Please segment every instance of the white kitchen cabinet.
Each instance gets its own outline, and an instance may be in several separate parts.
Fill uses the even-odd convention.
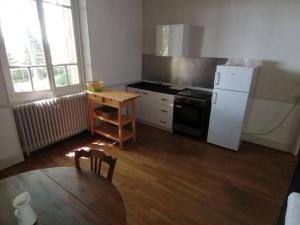
[[[133,92],[140,94],[140,97],[136,99],[136,118],[140,120],[140,119],[144,117],[148,117],[149,115],[148,111],[143,109],[150,104],[149,101],[149,91],[133,88],[127,88],[128,91]]]
[[[156,29],[156,55],[161,56],[188,56],[189,54],[189,43],[190,27],[189,25],[181,24],[174,24],[172,25],[158,25]]]
[[[152,123],[157,125],[161,127],[166,127],[164,128],[172,129],[173,117],[173,107],[167,106],[159,106],[153,113],[154,117],[151,119],[153,119]]]
[[[137,93],[141,95],[136,102],[136,116],[139,121],[161,128],[172,131],[173,115],[173,108],[174,96],[162,93],[154,92],[146,90],[128,87],[128,91]]]

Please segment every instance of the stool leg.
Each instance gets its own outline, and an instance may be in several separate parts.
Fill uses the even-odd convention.
[[[122,103],[120,102],[118,110],[118,119],[119,127],[118,130],[119,128],[118,132],[119,140],[119,145],[122,150],[123,146],[123,128],[122,113]]]

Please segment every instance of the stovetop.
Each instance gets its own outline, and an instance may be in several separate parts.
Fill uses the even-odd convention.
[[[136,88],[146,90],[162,93],[174,95],[176,95],[180,90],[170,88],[172,87],[168,85],[159,84],[155,83],[146,82],[142,81],[144,82],[139,82],[132,84],[128,85],[128,87]]]
[[[188,97],[199,99],[210,99],[212,95],[212,94],[213,93],[206,91],[191,89],[188,88],[184,90],[177,93],[176,95],[178,95]]]

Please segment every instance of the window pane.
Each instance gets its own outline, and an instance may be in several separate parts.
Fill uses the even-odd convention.
[[[1,2],[0,12],[1,22],[1,26],[9,63],[10,66],[18,66],[41,65],[45,65],[45,60],[40,28],[37,11],[36,2],[28,0],[0,0]]]
[[[67,67],[69,79],[67,80],[69,80],[69,84],[73,85],[74,84],[78,84],[80,83],[78,71],[78,66],[76,65],[71,65],[67,66]]]
[[[57,1],[55,0],[44,0],[44,2],[48,2],[51,3],[56,4]]]
[[[32,87],[30,79],[30,75],[28,69],[26,68],[15,68],[17,69],[12,69],[10,70],[14,87],[14,91],[17,92],[25,92],[32,91]]]
[[[66,8],[60,6],[43,3],[45,15],[45,19],[47,35],[50,46],[51,54],[52,61],[53,65],[62,64],[77,63],[77,59],[75,42],[73,25],[72,16],[72,12],[70,8]]]
[[[70,6],[71,4],[71,0],[57,0],[57,3],[63,5]]]
[[[54,4],[58,4],[68,6],[72,5],[71,4],[71,0],[44,0],[44,2],[53,3]]]
[[[33,67],[35,68],[31,68],[32,79],[34,88],[35,91],[48,90],[50,89],[49,81],[48,79],[47,72],[47,68],[45,67]]]
[[[56,87],[62,87],[68,85],[68,80],[66,71],[64,66],[54,66],[53,69],[54,74],[55,82]]]
[[[15,92],[27,92],[37,90],[45,90],[50,89],[44,52],[38,15],[37,10],[36,1],[28,0],[0,0],[1,5],[0,10],[1,28],[3,36],[9,64],[12,80]],[[33,68],[30,66],[36,66],[38,65],[42,66]],[[15,68],[18,67],[24,67],[25,68]]]

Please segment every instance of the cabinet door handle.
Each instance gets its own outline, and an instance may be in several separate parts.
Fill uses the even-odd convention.
[[[168,99],[162,98],[160,99],[163,101],[168,101]]]
[[[142,94],[147,95],[149,94],[145,92],[141,92],[143,93]]]
[[[166,124],[168,122],[161,120],[160,121],[161,123]]]
[[[184,106],[179,105],[175,105],[176,108],[182,108]]]
[[[169,111],[165,110],[161,110],[161,112],[167,113]]]
[[[215,85],[219,85],[220,84],[220,80],[221,74],[220,72],[216,72],[215,79]]]
[[[218,93],[216,92],[214,92],[214,99],[213,104],[216,104],[217,102]]]

